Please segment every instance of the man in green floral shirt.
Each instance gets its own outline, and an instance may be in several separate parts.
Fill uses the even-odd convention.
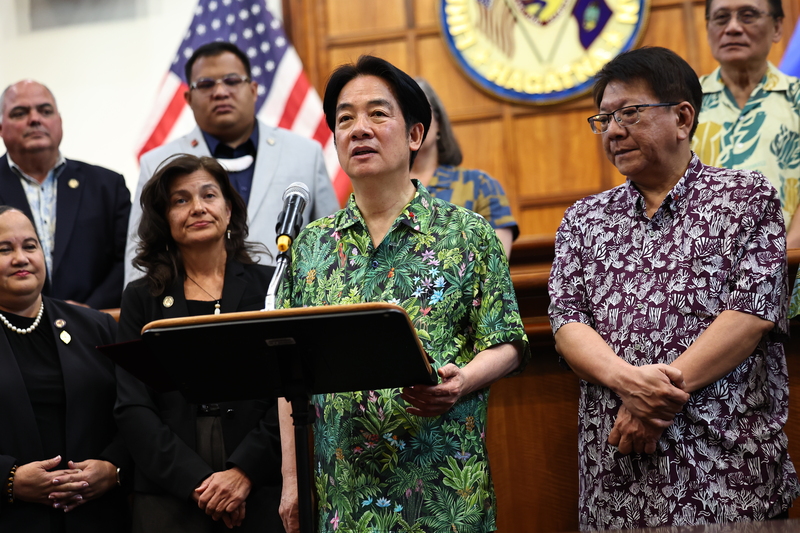
[[[411,164],[430,123],[430,110],[424,93],[410,77],[382,59],[363,55],[356,64],[339,67],[329,80],[323,102],[327,123],[334,133],[340,164],[352,180],[354,192],[344,210],[309,224],[292,246],[292,269],[280,292],[284,308],[389,301],[405,308],[440,377],[439,385],[320,395],[311,400],[316,409],[314,477],[318,495],[319,532],[489,532],[495,530],[495,497],[489,472],[485,438],[489,384],[518,368],[530,355],[503,249],[491,226],[478,214],[431,197],[424,187],[409,178]],[[282,413],[284,464],[284,498],[280,509],[288,532],[296,531],[296,489],[293,448],[285,403]]]

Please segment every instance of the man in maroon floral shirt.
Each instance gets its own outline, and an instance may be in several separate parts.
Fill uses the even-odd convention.
[[[606,155],[627,180],[622,186],[581,200],[567,210],[556,238],[556,255],[549,284],[551,322],[558,352],[582,380],[579,413],[580,525],[582,530],[684,525],[783,517],[800,490],[783,431],[788,411],[787,371],[781,337],[787,333],[785,234],[777,192],[760,173],[705,167],[689,149],[702,99],[701,87],[690,65],[664,48],[643,48],[617,56],[597,76],[593,94],[600,113],[588,119],[593,131],[601,136]]]

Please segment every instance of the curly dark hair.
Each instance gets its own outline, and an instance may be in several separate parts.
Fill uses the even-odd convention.
[[[187,154],[178,154],[168,158],[161,163],[153,176],[144,186],[140,200],[142,214],[138,230],[140,242],[133,263],[135,267],[144,272],[152,295],[157,297],[180,276],[184,275],[184,270],[181,253],[172,236],[168,219],[170,187],[175,179],[202,170],[211,175],[217,183],[225,200],[230,204],[231,214],[229,227],[230,238],[225,240],[227,258],[251,265],[257,261],[252,258],[262,253],[271,255],[263,244],[245,241],[249,232],[247,222],[247,208],[243,199],[233,187],[226,172],[216,160],[210,157],[198,157]]]

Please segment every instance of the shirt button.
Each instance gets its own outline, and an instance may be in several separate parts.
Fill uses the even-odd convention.
[[[636,305],[637,309],[642,309],[644,307],[643,304],[640,303]]]
[[[372,268],[377,268],[379,266],[379,262],[377,260],[373,260],[371,264]]]
[[[739,150],[743,149],[744,148],[744,144],[742,143],[737,143],[736,145],[736,149]]]
[[[638,351],[640,351],[642,348],[641,344],[636,343],[638,344],[635,345],[635,349]]]
[[[649,268],[644,268],[644,272],[647,273],[649,273],[651,269]]]

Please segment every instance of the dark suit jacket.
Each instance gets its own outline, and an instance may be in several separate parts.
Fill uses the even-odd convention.
[[[57,179],[56,230],[51,278],[45,286],[44,294],[56,298],[84,303],[95,309],[119,308],[123,287],[126,234],[131,205],[129,192],[121,175],[104,168],[67,159],[66,167]],[[32,213],[19,178],[8,165],[8,156],[4,155],[0,160],[0,205],[9,205],[22,211],[32,219]],[[70,187],[71,179],[73,184],[77,183],[77,187]]]
[[[135,491],[156,494],[170,494],[182,500],[188,500],[196,486],[214,471],[196,452],[196,405],[188,403],[179,392],[157,393],[127,372],[118,368],[118,398],[115,410],[116,419],[136,462]],[[229,467],[238,466],[248,475],[255,489],[265,485],[280,486],[280,443],[275,399],[220,403],[223,432]],[[142,326],[154,320],[189,316],[183,289],[184,278],[180,276],[169,289],[157,297],[150,296],[145,278],[130,282],[123,295],[118,336],[118,342],[139,339]],[[274,267],[249,265],[229,261],[226,268],[220,312],[261,310]],[[171,296],[175,302],[169,307],[164,307],[165,296]]]
[[[132,471],[131,457],[117,430],[113,415],[116,392],[114,364],[93,347],[114,342],[116,324],[110,315],[44,297],[47,322],[38,326],[50,329],[55,338],[62,369],[66,396],[66,448],[61,456],[66,460],[106,459],[127,472]],[[14,466],[45,459],[38,427],[24,381],[6,336],[0,333],[0,429],[0,472],[4,475]],[[82,505],[65,516],[67,532],[123,532],[128,518],[124,491],[115,488],[100,498]],[[13,504],[0,507],[0,532],[50,533],[50,509],[43,505],[17,501]],[[72,338],[68,345],[62,342],[57,335],[66,330]],[[55,327],[54,322],[58,317],[67,321],[63,329]]]

